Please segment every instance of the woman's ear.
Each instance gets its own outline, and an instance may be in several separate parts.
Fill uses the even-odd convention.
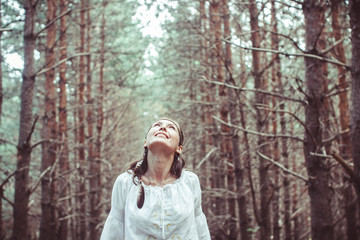
[[[176,152],[179,154],[183,153],[182,152],[182,146],[178,146]]]

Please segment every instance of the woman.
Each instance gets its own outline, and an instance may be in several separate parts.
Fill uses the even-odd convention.
[[[194,173],[184,170],[184,160],[180,158],[184,138],[182,130],[176,121],[167,118],[163,118],[153,123],[146,136],[144,148],[145,148],[143,159],[130,165],[128,171],[119,175],[113,187],[111,203],[111,210],[107,219],[100,240],[120,239],[125,240],[175,239],[190,240],[210,240],[210,235],[205,216],[202,211],[201,204],[201,191],[198,177]]]

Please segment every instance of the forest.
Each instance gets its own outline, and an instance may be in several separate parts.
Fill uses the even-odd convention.
[[[111,191],[116,177],[127,169],[131,162],[141,159],[146,132],[152,122],[163,116],[176,119],[184,130],[185,139],[182,155],[186,162],[186,168],[199,176],[202,192],[202,208],[206,216],[212,239],[260,240],[360,240],[360,0],[97,0],[0,0],[0,215],[0,239],[25,240],[69,239],[78,240],[99,238],[110,208]]]

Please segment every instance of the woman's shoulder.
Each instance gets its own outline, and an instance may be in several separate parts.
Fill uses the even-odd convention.
[[[190,183],[199,183],[199,179],[196,173],[193,172],[189,170],[183,170],[181,178],[183,178],[185,182],[186,181]]]
[[[120,173],[117,177],[115,183],[118,184],[124,185],[125,184],[129,184],[127,183],[132,182],[132,178],[133,174],[127,171],[126,172]]]
[[[191,189],[193,189],[192,190],[194,194],[197,194],[202,191],[201,190],[199,178],[197,174],[191,171],[187,170],[183,170],[180,182],[182,182],[181,181]]]

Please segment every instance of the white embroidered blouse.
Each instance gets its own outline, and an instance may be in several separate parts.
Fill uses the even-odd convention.
[[[133,182],[132,174],[126,172],[119,175],[113,187],[111,202],[111,209],[104,226],[100,240],[153,240],[157,239],[196,240],[209,240],[211,239],[206,219],[201,207],[201,192],[199,180],[196,174],[183,170],[180,178],[173,183],[162,187],[158,186],[144,185],[145,195],[145,201],[141,210],[137,206],[137,198],[139,186],[136,186]]]

